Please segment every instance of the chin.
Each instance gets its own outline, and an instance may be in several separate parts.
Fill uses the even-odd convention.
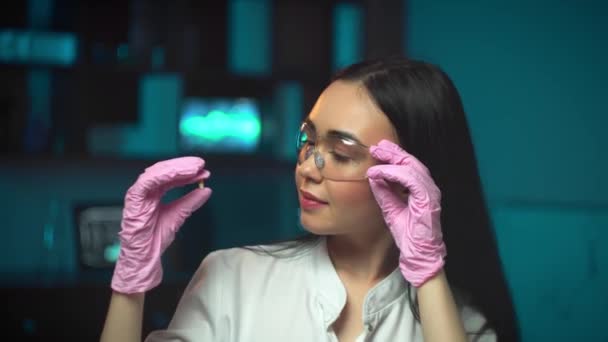
[[[343,233],[345,232],[340,231],[333,225],[315,218],[308,218],[300,216],[300,223],[303,229],[313,234],[318,235],[333,235]]]
[[[309,229],[308,227],[304,226],[303,226],[305,230],[306,231],[310,233],[315,235],[322,236],[335,235],[335,232],[323,229]]]

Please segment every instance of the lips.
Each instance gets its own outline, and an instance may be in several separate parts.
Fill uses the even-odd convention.
[[[322,200],[310,193],[303,190],[300,190],[300,194],[299,198],[300,202],[300,205],[302,209],[314,209],[322,207],[328,204],[328,202]]]
[[[314,201],[319,202],[325,204],[329,203],[327,202],[322,200],[311,193],[308,192],[303,190],[300,190],[300,192],[303,198]]]

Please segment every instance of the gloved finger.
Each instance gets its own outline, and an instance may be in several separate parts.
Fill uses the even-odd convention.
[[[163,211],[169,213],[176,213],[172,217],[172,223],[169,230],[172,234],[176,233],[188,217],[190,217],[193,212],[197,210],[208,201],[213,191],[207,187],[203,188],[197,188],[180,198],[166,205]]]
[[[400,165],[377,165],[369,168],[367,172],[368,179],[382,179],[388,182],[397,183],[405,188],[413,195],[419,198],[425,196],[424,185],[422,180],[414,173],[409,171],[407,167]]]
[[[191,156],[187,156],[183,157],[179,157],[160,161],[146,168],[144,173],[163,173],[163,170],[170,169],[179,169],[183,170],[192,169],[200,169],[205,166],[205,162],[202,158]]]
[[[193,175],[204,169],[205,165],[205,161],[203,159],[196,157],[181,157],[177,158],[161,161],[146,169],[142,176],[143,181],[149,179],[155,182],[163,183],[168,182],[176,178],[186,178],[190,175]]]
[[[132,195],[144,198],[151,193],[163,192],[177,186],[192,183],[197,177],[201,176],[205,164],[202,159],[194,157],[183,157],[160,162],[147,169],[138,179],[135,183],[129,190]]]
[[[391,164],[397,165],[401,165],[406,162],[409,155],[402,149],[396,144],[390,141],[383,139],[378,144],[370,146],[370,154],[376,159],[381,162]]]
[[[395,213],[400,210],[403,210],[406,202],[402,196],[396,191],[394,189],[392,185],[384,179],[380,178],[368,178],[373,195],[383,212],[388,213]]]
[[[409,153],[393,142],[383,139],[376,145],[370,146],[370,154],[377,160],[381,162],[396,165],[409,165],[417,169],[418,172],[425,173],[429,173],[428,168],[414,156]]]
[[[174,188],[175,188],[191,184],[198,183],[209,178],[211,174],[209,170],[202,169],[196,174],[190,177],[180,178],[176,178],[169,181],[164,184],[160,185],[159,190],[162,193],[164,193]]]

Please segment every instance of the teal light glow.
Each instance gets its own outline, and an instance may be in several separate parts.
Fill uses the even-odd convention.
[[[255,102],[249,99],[193,99],[186,102],[179,126],[179,129],[182,147],[189,149],[202,149],[220,151],[252,151],[257,147],[262,133],[262,128],[259,111]]]
[[[276,152],[278,157],[283,160],[288,161],[295,162],[296,156],[294,152],[294,139],[297,137],[302,120],[305,116],[304,109],[304,91],[301,83],[294,81],[285,81],[279,83],[275,89],[274,97],[275,101],[274,106],[279,118],[279,123],[276,134],[277,144]]]
[[[232,0],[228,2],[228,65],[230,72],[240,75],[255,76],[260,76],[269,75],[272,70],[272,43],[271,39],[272,33],[272,2],[269,0]]]
[[[104,257],[105,261],[114,263],[117,261],[120,251],[120,244],[116,243],[106,247],[104,250]]]
[[[183,134],[198,136],[204,139],[208,139],[212,141],[218,141],[228,136],[233,136],[248,140],[257,139],[261,131],[261,126],[254,116],[249,115],[233,116],[227,113],[217,110],[213,110],[205,117],[199,116],[195,116],[185,119],[181,124],[181,130]]]
[[[355,62],[360,61],[363,57],[364,24],[363,23],[364,14],[361,5],[346,2],[336,3],[333,14],[333,65],[334,69],[339,69]]]
[[[71,65],[75,62],[77,54],[77,39],[75,35],[70,33],[42,32],[32,32],[17,30],[0,30],[0,61],[11,63],[35,63],[66,66]]]

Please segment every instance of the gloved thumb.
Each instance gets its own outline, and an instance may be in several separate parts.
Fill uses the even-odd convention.
[[[168,213],[173,213],[174,224],[172,226],[174,230],[174,234],[182,225],[187,218],[195,211],[199,209],[202,205],[206,203],[212,194],[212,190],[206,187],[204,188],[197,188],[180,198],[168,204],[164,210]]]

